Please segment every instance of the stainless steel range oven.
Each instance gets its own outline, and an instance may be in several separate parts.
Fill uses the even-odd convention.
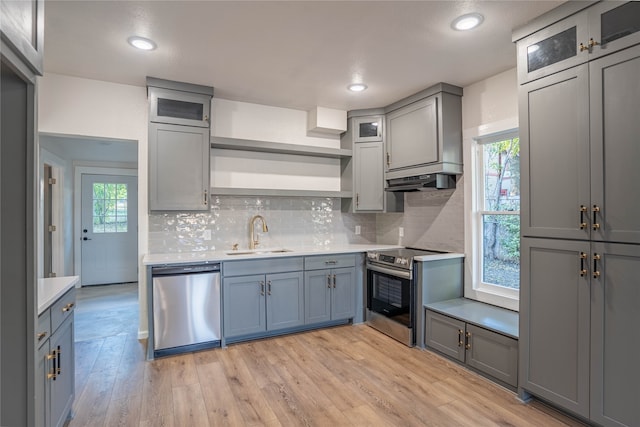
[[[369,325],[409,346],[414,346],[416,342],[415,328],[417,304],[416,299],[416,275],[414,257],[437,254],[442,254],[442,252],[431,251],[409,248],[374,252],[368,252],[366,264],[367,273],[367,301],[366,320]]]

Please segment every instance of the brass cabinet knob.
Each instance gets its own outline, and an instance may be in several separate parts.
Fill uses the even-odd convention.
[[[71,310],[75,305],[74,303],[69,303],[60,309],[64,312],[67,312]]]

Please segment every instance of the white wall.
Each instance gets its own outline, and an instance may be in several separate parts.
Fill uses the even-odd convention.
[[[516,301],[474,290],[472,280],[473,276],[472,267],[476,244],[472,239],[476,234],[472,220],[472,210],[476,208],[472,197],[472,190],[476,172],[472,159],[471,153],[474,148],[474,138],[508,130],[518,128],[518,87],[516,69],[514,68],[464,88],[463,105],[463,134],[464,174],[466,183],[464,196],[465,210],[464,228],[465,232],[465,296],[471,298],[517,310],[519,305]]]
[[[148,248],[147,159],[148,108],[146,88],[47,73],[38,79],[39,90],[38,115],[38,132],[48,134],[133,140],[138,142],[138,197],[139,213],[138,218],[139,236],[138,243],[139,265],[139,285],[140,315],[139,332],[143,337],[147,332],[146,295],[146,271],[141,261]]]
[[[225,187],[336,191],[340,191],[340,159],[335,159],[264,153],[254,153],[243,151],[213,149],[211,161],[212,168],[211,183],[212,187]],[[339,135],[330,135],[325,138],[306,136],[307,112],[298,110],[218,99],[212,100],[212,125],[211,134],[215,136],[333,148],[340,148]]]

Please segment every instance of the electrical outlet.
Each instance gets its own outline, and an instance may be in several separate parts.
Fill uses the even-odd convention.
[[[361,227],[360,225],[356,225],[355,228],[355,235],[360,235],[361,233]]]
[[[211,234],[211,230],[209,229],[204,230],[202,237],[204,241],[210,241],[212,237]]]
[[[404,237],[404,227],[399,227],[399,237]]]

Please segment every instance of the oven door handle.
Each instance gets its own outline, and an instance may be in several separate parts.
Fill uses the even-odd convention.
[[[380,266],[371,264],[367,264],[366,268],[369,270],[398,277],[404,278],[410,280],[411,280],[412,276],[410,271],[393,269],[387,268]]]

